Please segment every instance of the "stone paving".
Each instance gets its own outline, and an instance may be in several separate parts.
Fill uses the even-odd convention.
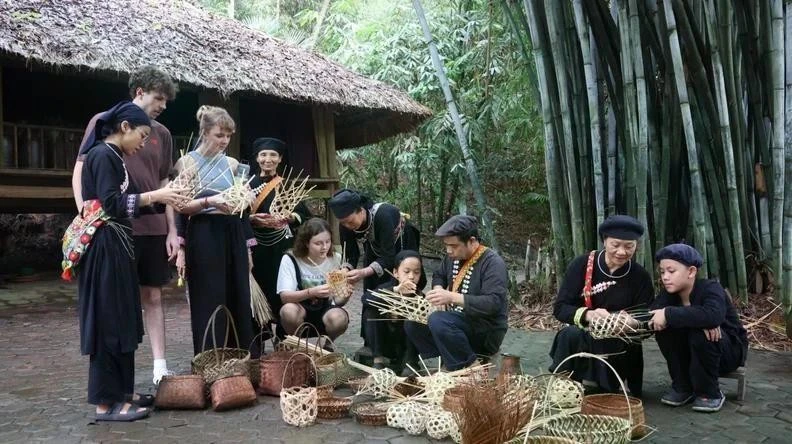
[[[88,358],[80,356],[75,301],[76,286],[55,281],[9,285],[0,292],[0,443],[46,441],[60,443],[95,442],[180,442],[203,443],[228,442],[317,443],[387,443],[399,444],[434,442],[424,436],[413,437],[392,428],[360,426],[351,419],[320,421],[315,425],[301,429],[286,425],[281,419],[277,397],[260,397],[257,406],[218,414],[212,411],[156,411],[148,419],[132,423],[96,423],[92,421],[93,407],[85,403]],[[750,351],[747,399],[741,403],[735,401],[736,383],[730,380],[721,381],[729,400],[719,414],[698,414],[686,408],[670,409],[657,401],[669,382],[661,356],[654,341],[647,341],[645,348],[646,367],[644,400],[647,422],[658,429],[646,442],[712,442],[773,443],[792,442],[792,354]],[[178,373],[188,373],[191,354],[188,307],[182,291],[171,288],[166,291],[165,299],[169,366]],[[531,374],[543,372],[549,363],[547,351],[552,340],[552,332],[534,333],[510,330],[501,351],[522,355],[524,372]],[[151,381],[151,357],[148,338],[144,338],[137,356],[136,388],[140,391],[153,392]],[[339,348],[350,353],[360,346],[358,309],[352,304],[353,323],[338,343]]]

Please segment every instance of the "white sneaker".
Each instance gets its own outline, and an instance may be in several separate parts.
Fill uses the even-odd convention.
[[[175,374],[175,373],[167,369],[154,369],[153,374],[153,384],[158,385],[163,377],[166,376],[171,376]]]

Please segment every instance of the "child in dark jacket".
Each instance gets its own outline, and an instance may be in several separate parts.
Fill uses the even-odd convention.
[[[746,331],[740,322],[735,309],[722,286],[714,280],[695,279],[703,261],[699,252],[686,244],[671,244],[659,250],[656,255],[664,288],[659,294],[652,305],[650,325],[656,332],[656,340],[666,360],[672,381],[672,389],[660,399],[666,405],[681,406],[693,401],[693,411],[718,412],[726,399],[719,388],[718,377],[734,370],[745,363],[748,342]]]

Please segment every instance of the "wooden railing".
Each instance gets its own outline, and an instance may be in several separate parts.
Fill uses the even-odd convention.
[[[83,134],[83,130],[50,126],[8,123],[3,122],[3,138],[0,142],[0,168],[16,169],[72,171]]]

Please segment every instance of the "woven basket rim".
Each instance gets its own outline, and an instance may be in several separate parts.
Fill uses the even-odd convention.
[[[631,432],[632,426],[631,422],[627,419],[619,417],[604,415],[578,415],[580,414],[550,419],[543,427],[549,434],[567,437],[578,437],[608,435],[623,435],[628,436]],[[616,426],[609,430],[593,430],[589,429],[583,430],[575,430],[570,428],[571,425],[585,424],[599,422],[606,424]]]
[[[634,408],[643,407],[643,403],[641,399],[631,396],[626,397],[622,394],[604,393],[602,394],[593,394],[584,396],[583,401],[603,408],[615,408],[628,410],[628,406],[625,404],[625,400],[628,399],[631,407]],[[621,405],[614,405],[614,403],[618,403]]]

